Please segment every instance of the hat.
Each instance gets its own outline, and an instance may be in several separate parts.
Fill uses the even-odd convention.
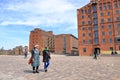
[[[38,47],[40,45],[36,45],[33,47]]]

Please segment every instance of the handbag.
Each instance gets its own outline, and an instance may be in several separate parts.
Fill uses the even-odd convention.
[[[31,57],[28,61],[28,64],[32,64],[33,63],[33,59]]]

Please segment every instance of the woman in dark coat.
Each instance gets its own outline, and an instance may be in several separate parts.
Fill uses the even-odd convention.
[[[50,58],[51,60],[50,54],[46,46],[43,52],[43,56],[44,68],[45,72],[47,72],[47,69],[50,63]]]

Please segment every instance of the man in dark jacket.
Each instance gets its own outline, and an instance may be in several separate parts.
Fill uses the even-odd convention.
[[[94,49],[94,59],[97,59],[97,51],[98,50]]]
[[[47,72],[47,67],[49,66],[51,57],[50,58],[50,54],[46,46],[43,52],[43,56],[44,68],[45,72]]]

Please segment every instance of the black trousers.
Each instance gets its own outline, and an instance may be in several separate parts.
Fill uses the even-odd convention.
[[[39,66],[34,67],[33,65],[33,70],[36,70],[37,71],[39,67]]]
[[[94,59],[97,59],[97,54],[94,54]]]

